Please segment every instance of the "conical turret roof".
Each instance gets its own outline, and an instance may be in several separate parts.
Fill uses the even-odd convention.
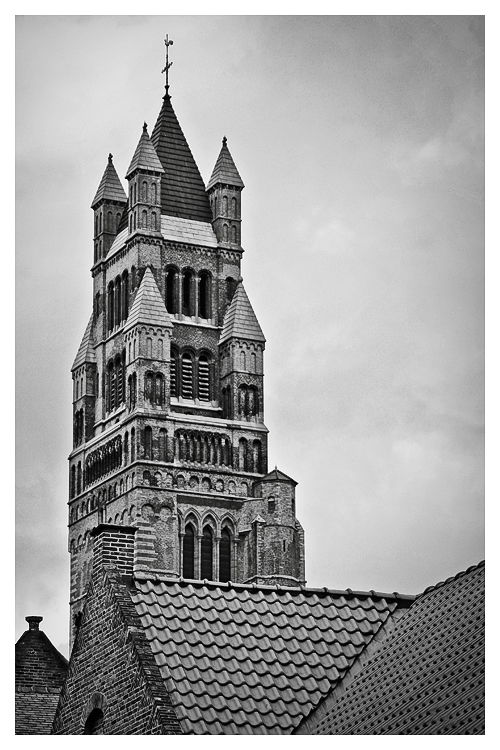
[[[227,145],[227,139],[225,136],[222,141],[222,147],[212,173],[212,175],[207,186],[207,191],[217,184],[226,184],[243,188],[244,184],[239,174]]]
[[[151,269],[147,267],[137,292],[124,330],[128,330],[135,325],[142,323],[154,326],[161,326],[171,328],[172,324]]]
[[[71,369],[72,371],[78,367],[85,363],[95,363],[96,359],[92,331],[93,316],[91,315],[83,336],[81,343]]]
[[[126,174],[126,179],[137,169],[159,173],[163,173],[164,171],[148,133],[146,123],[144,123],[143,130],[135,152]]]
[[[265,338],[249,300],[242,282],[240,282],[237,287],[230,305],[225,314],[223,323],[223,327],[219,343],[222,343],[231,338],[245,339],[255,341],[265,342]]]
[[[210,207],[204,184],[197,166],[174,111],[168,93],[163,99],[163,105],[152,133],[151,139],[164,170],[161,180],[161,197],[162,213],[169,215],[202,222],[211,222],[212,218]]]
[[[108,163],[94,198],[91,205],[92,210],[101,200],[111,200],[125,203],[128,200],[112,161],[112,154],[108,155]]]

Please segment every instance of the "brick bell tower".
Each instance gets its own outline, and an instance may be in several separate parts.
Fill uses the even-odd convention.
[[[183,578],[298,585],[304,582],[304,534],[295,514],[295,481],[277,469],[267,473],[267,429],[264,423],[263,368],[265,340],[242,281],[241,194],[244,186],[224,139],[211,179],[205,186],[173,109],[167,86],[158,118],[150,138],[145,124],[127,173],[128,199],[110,157],[92,205],[94,216],[93,311],[72,367],[74,431],[73,449],[69,457],[69,549],[71,560],[71,630],[82,609],[92,565],[93,528],[102,522],[136,527],[134,569]]]

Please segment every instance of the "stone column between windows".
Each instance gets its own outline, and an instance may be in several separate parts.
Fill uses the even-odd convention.
[[[197,539],[197,543],[194,550],[194,578],[200,580],[201,578],[201,542],[204,536],[198,534],[196,538]]]
[[[180,272],[176,270],[174,274],[173,295],[173,302],[174,308],[173,312],[179,319],[180,315],[180,309],[179,305],[181,284],[180,281]],[[177,310],[174,309],[177,307]]]
[[[184,575],[183,564],[183,544],[185,535],[184,532],[180,532],[179,535],[179,572],[181,577],[185,576]]]
[[[200,278],[197,273],[194,277],[194,311],[195,321],[199,323],[199,290]]]
[[[178,309],[177,316],[179,320],[182,318],[183,300],[182,296],[183,286],[183,277],[184,275],[182,271],[179,271],[176,275],[177,280],[178,304]]]
[[[213,566],[213,570],[214,580],[216,581],[220,580],[220,571],[219,566],[220,558],[219,554],[221,537],[219,536],[214,536],[214,547]]]

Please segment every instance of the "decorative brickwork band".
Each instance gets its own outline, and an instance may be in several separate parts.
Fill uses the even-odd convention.
[[[124,526],[112,524],[100,524],[89,533],[94,537],[93,558],[93,572],[96,573],[107,567],[115,567],[123,575],[132,575],[133,571],[134,557],[134,549],[135,545],[134,540],[136,528],[131,526]]]

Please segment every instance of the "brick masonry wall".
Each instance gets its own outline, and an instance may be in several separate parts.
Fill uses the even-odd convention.
[[[68,735],[80,735],[84,733],[85,722],[95,703],[95,696],[99,695],[104,714],[101,734],[182,734],[180,726],[132,602],[127,586],[114,571],[109,569],[104,572],[94,574],[90,585],[82,620],[71,655],[67,679],[62,691],[53,726],[53,734]]]

